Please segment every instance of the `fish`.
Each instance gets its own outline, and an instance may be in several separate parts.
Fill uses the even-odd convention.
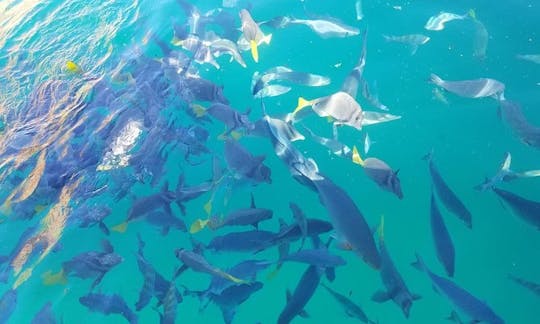
[[[90,293],[79,298],[79,302],[93,312],[98,312],[102,313],[106,315],[113,314],[117,314],[121,315],[131,324],[138,323],[138,319],[136,314],[132,311],[126,303],[122,296],[115,294]]]
[[[181,83],[180,83],[183,89],[183,93],[189,101],[199,101],[216,102],[228,105],[230,103],[223,93],[223,87],[219,86],[208,80],[198,77],[189,77],[182,79]]]
[[[163,313],[159,313],[160,319],[160,324],[174,324],[176,321],[176,316],[178,303],[182,300],[182,297],[178,297],[177,289],[174,281],[171,281],[164,297],[162,300],[163,309]]]
[[[258,48],[259,45],[264,42],[264,43],[269,44],[272,38],[272,34],[264,35],[257,23],[253,19],[249,12],[245,9],[241,9],[239,14],[241,21],[241,30],[244,38],[249,44],[253,60],[257,63],[259,59]]]
[[[366,80],[362,79],[361,81],[362,95],[371,105],[381,110],[387,111],[389,110],[388,106],[387,106],[380,101],[377,91],[377,83],[375,82],[372,83],[372,88],[370,91],[370,85]]]
[[[327,209],[333,226],[337,234],[339,241],[350,246],[352,251],[356,253],[362,260],[375,269],[379,269],[381,265],[381,258],[372,235],[371,230],[359,209],[349,195],[340,187],[335,184],[325,176],[322,180],[314,180],[313,183],[318,193],[321,204]]]
[[[293,202],[289,202],[289,208],[290,208],[294,219],[299,228],[302,235],[302,240],[301,245],[299,249],[303,249],[302,248],[308,235],[308,227],[307,218],[303,211],[302,211],[298,205]]]
[[[301,97],[298,100],[298,104],[295,110],[287,117],[287,121],[294,120],[297,113],[306,107],[310,106],[315,113],[321,117],[327,117],[332,118],[333,123],[336,125],[346,125],[361,130],[362,126],[363,112],[359,103],[347,93],[342,91],[338,91],[332,95],[311,100],[307,100]]]
[[[70,217],[70,220],[77,219],[79,223],[79,227],[84,228],[93,226],[97,224],[99,228],[104,234],[109,235],[110,233],[109,229],[103,221],[106,217],[110,215],[112,211],[111,209],[105,206],[96,206],[90,207],[86,205],[83,205],[74,210]]]
[[[16,289],[7,289],[4,293],[0,298],[0,323],[8,323],[9,319],[13,313],[17,305],[18,295]]]
[[[224,152],[226,161],[230,169],[233,173],[236,179],[244,179],[252,182],[255,184],[263,182],[271,184],[271,169],[262,163],[264,162],[265,156],[254,156],[250,153],[236,141],[231,139],[225,139],[225,148]]]
[[[474,98],[493,97],[497,99],[503,99],[504,95],[505,85],[501,82],[494,79],[486,78],[481,78],[472,80],[454,81],[443,80],[438,75],[431,73],[429,81],[440,87],[459,96],[467,98]]]
[[[371,125],[388,122],[400,119],[402,117],[401,116],[378,112],[370,111],[365,111],[364,109],[363,113],[362,126],[366,126]]]
[[[323,248],[317,248],[313,249],[306,249],[298,251],[280,258],[279,263],[288,262],[295,262],[304,263],[315,266],[325,268],[329,268],[333,267],[342,266],[348,263],[341,257],[330,253],[327,249]]]
[[[142,197],[134,201],[132,204],[125,221],[113,227],[112,230],[118,232],[125,232],[129,223],[135,220],[143,217],[149,213],[159,209],[164,209],[167,214],[172,215],[172,211],[170,205],[173,202],[177,201],[177,196],[175,192],[169,191],[167,180],[163,185],[160,192],[148,196]]]
[[[395,266],[386,247],[384,236],[384,218],[381,218],[381,223],[378,230],[380,259],[381,259],[380,274],[381,279],[385,287],[385,290],[379,290],[372,296],[372,300],[376,302],[381,303],[392,299],[402,310],[405,317],[409,319],[410,312],[413,302],[421,298],[419,295],[411,293],[405,283],[402,277]]]
[[[350,147],[342,143],[336,138],[327,138],[316,135],[313,131],[304,125],[303,128],[309,135],[314,141],[328,148],[330,152],[340,157],[352,160],[352,156],[353,152]]]
[[[473,46],[473,57],[482,60],[486,59],[486,53],[488,45],[489,38],[489,34],[484,24],[480,21],[474,15],[473,21],[474,25]]]
[[[497,173],[493,177],[484,179],[484,182],[474,187],[477,191],[485,191],[491,189],[497,185],[503,182],[509,182],[516,179],[523,178],[535,177],[540,176],[540,170],[532,170],[520,172],[517,172],[510,169],[512,159],[510,152],[506,152],[503,162],[500,167]]]
[[[267,242],[272,241],[276,238],[276,233],[262,230],[251,230],[253,231],[232,232],[219,236],[214,236],[206,247],[206,248],[217,252],[254,252],[259,250],[267,245]]]
[[[370,158],[362,159],[355,145],[352,150],[351,158],[354,163],[362,166],[367,176],[373,181],[382,189],[392,193],[400,199],[403,199],[403,195],[399,177],[398,178],[399,169],[394,171],[387,163],[377,158]]]
[[[261,91],[263,91],[273,82],[282,82],[284,81],[300,85],[315,87],[325,86],[330,84],[330,78],[320,75],[297,71],[296,71],[284,66],[276,66],[262,73],[254,72],[252,79],[252,95],[255,97],[261,97]]]
[[[180,260],[184,265],[175,272],[174,278],[178,277],[182,272],[190,268],[194,271],[199,272],[210,274],[210,275],[224,278],[238,284],[245,283],[245,281],[237,278],[213,266],[201,255],[192,251],[181,248],[175,250],[175,254],[176,258]]]
[[[31,324],[55,324],[58,322],[57,321],[52,311],[52,305],[51,301],[44,304],[44,305],[33,318],[31,322]]]
[[[192,225],[190,229],[190,233],[195,233],[201,230],[205,227],[210,227],[213,231],[226,226],[252,226],[258,229],[258,224],[262,221],[272,218],[273,214],[273,210],[262,208],[256,208],[253,193],[251,193],[251,203],[250,207],[236,210],[221,218],[217,216],[212,217],[206,220],[198,219]]]
[[[377,142],[371,140],[368,133],[366,131],[366,134],[364,138],[364,154],[366,154],[367,155],[372,145]]]
[[[360,32],[358,28],[347,25],[335,18],[321,19],[299,19],[288,17],[283,17],[280,26],[282,28],[286,26],[291,24],[304,25],[308,27],[319,36],[324,39],[333,38],[339,38],[352,37],[358,35]]]
[[[501,117],[519,139],[525,144],[536,148],[540,148],[540,127],[530,124],[523,112],[521,106],[517,102],[506,100],[501,100],[499,103],[499,113]]]
[[[442,177],[439,172],[433,161],[433,153],[431,152],[423,157],[424,160],[428,161],[428,165],[430,174],[432,179],[432,182],[438,197],[442,201],[446,208],[464,222],[466,226],[470,229],[472,228],[472,216],[470,212],[467,208],[454,192],[447,184]]]
[[[239,64],[246,69],[247,65],[239,52],[238,48],[236,44],[230,40],[225,38],[217,38],[212,40],[211,39],[210,47],[213,54],[218,57],[224,54],[227,54],[231,56],[231,60],[233,59]]]
[[[262,248],[257,251],[258,252],[272,246],[277,246],[287,244],[294,242],[303,238],[303,234],[298,223],[294,223],[291,225],[285,225],[280,229],[279,233],[269,240],[266,243]],[[317,236],[329,232],[334,228],[330,222],[324,220],[309,218],[307,218],[306,221],[307,236],[311,237]]]
[[[292,295],[288,289],[286,294],[287,300],[285,307],[280,314],[277,323],[282,324],[290,323],[296,316],[307,317],[309,315],[305,312],[304,308],[314,294],[320,282],[322,272],[321,269],[315,266],[310,266],[305,270]]]
[[[122,257],[114,252],[114,249],[108,240],[103,240],[102,243],[103,252],[92,251],[79,254],[74,257],[70,260],[62,263],[62,269],[59,273],[53,274],[49,271],[42,276],[44,284],[51,285],[67,282],[67,276],[74,276],[82,279],[91,278],[95,278],[91,285],[91,289],[95,288],[109,271],[123,261]]]
[[[412,265],[418,270],[426,274],[435,290],[440,294],[445,297],[458,309],[469,316],[473,322],[484,322],[494,324],[502,324],[506,322],[492,310],[490,306],[471,294],[466,290],[450,280],[433,273],[425,264],[420,256],[416,253],[416,260]]]
[[[540,54],[517,54],[516,57],[518,59],[527,61],[532,62],[538,64],[540,64]]]
[[[348,93],[351,97],[356,98],[359,86],[362,83],[366,83],[363,76],[364,69],[366,65],[367,49],[367,36],[368,32],[367,29],[362,33],[362,45],[360,53],[358,60],[356,64],[346,77],[341,86],[341,91]]]
[[[508,278],[517,284],[529,290],[535,294],[536,296],[540,297],[540,284],[530,281],[524,279],[516,276],[510,274],[509,273]]]
[[[226,324],[232,323],[238,307],[243,303],[249,299],[252,295],[263,288],[263,284],[258,281],[248,284],[242,284],[238,285],[230,286],[225,289],[219,294],[211,294],[210,300],[214,303],[219,306],[222,312],[223,319]]]
[[[370,320],[360,306],[356,304],[349,298],[339,293],[325,284],[321,282],[321,287],[322,285],[342,307],[347,315],[351,318],[356,318],[364,323],[372,324],[376,324],[377,322]]]
[[[401,35],[397,36],[393,35],[391,36],[387,35],[383,35],[384,39],[389,42],[394,42],[406,44],[410,47],[410,54],[413,55],[417,52],[419,46],[427,43],[431,38],[427,36],[422,34],[410,34],[406,35]]]
[[[515,215],[522,219],[527,223],[533,226],[538,230],[540,230],[540,202],[529,200],[525,198],[508,191],[494,187],[492,189],[499,197],[503,201],[508,205]]]
[[[220,121],[226,126],[227,130],[223,135],[226,136],[231,135],[232,132],[242,128],[248,131],[252,130],[254,126],[249,120],[248,116],[250,112],[249,108],[245,113],[240,113],[235,109],[225,104],[219,103],[215,103],[206,109],[205,109],[200,106],[194,106],[195,110],[195,114],[199,119],[207,114]]]
[[[445,269],[446,273],[449,277],[453,277],[455,269],[455,251],[453,243],[437,204],[434,193],[432,191],[431,196],[430,221],[433,240],[435,244],[437,257]]]
[[[439,31],[444,29],[446,23],[456,20],[463,20],[469,18],[471,18],[471,14],[469,12],[461,15],[442,11],[436,15],[430,17],[426,23],[424,27],[427,30],[435,31]]]

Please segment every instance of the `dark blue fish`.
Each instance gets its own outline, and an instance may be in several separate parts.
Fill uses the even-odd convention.
[[[184,88],[183,92],[188,92],[187,97],[188,101],[202,101],[215,102],[225,104],[229,104],[229,102],[226,98],[223,93],[223,87],[220,87],[210,81],[205,79],[192,77],[188,77],[183,80],[182,85]]]
[[[34,317],[32,320],[31,324],[55,324],[58,322],[57,321],[52,311],[52,303],[48,301]]]
[[[163,314],[160,313],[160,324],[174,324],[176,320],[176,316],[177,308],[179,301],[177,290],[176,285],[175,287],[174,281],[171,281],[168,288],[166,293],[162,301],[163,307]],[[181,296],[180,299],[181,301]]]
[[[184,216],[186,213],[186,209],[184,203],[194,199],[212,190],[216,185],[219,182],[220,174],[214,174],[212,180],[204,182],[198,185],[190,186],[186,186],[183,173],[179,179],[176,192],[176,202]]]
[[[225,139],[225,148],[224,152],[226,160],[230,170],[234,172],[237,178],[249,180],[256,184],[262,182],[271,183],[271,171],[263,162],[265,158],[264,156],[254,156],[243,147],[236,141],[231,139]]]
[[[90,311],[102,313],[106,315],[113,314],[118,314],[122,316],[131,324],[138,323],[138,319],[136,314],[130,309],[124,300],[120,295],[116,294],[106,294],[90,293],[86,295],[79,298],[79,302],[90,310]]]
[[[496,188],[493,188],[493,191],[503,200],[504,200],[515,214],[517,216],[521,218],[526,222],[540,230],[540,202],[529,200],[508,191]]]
[[[251,131],[255,126],[250,122],[248,117],[250,112],[249,108],[245,113],[241,113],[235,109],[225,104],[219,103],[215,103],[206,109],[199,106],[194,106],[196,116],[201,117],[207,114],[220,121],[225,125],[227,129],[224,135],[228,136],[231,132],[242,128],[247,131]]]
[[[68,276],[74,276],[82,279],[95,278],[91,286],[92,289],[101,282],[106,273],[123,261],[123,258],[114,252],[112,245],[107,241],[103,241],[103,252],[94,251],[86,252],[77,255],[70,260],[62,263],[62,270],[57,274],[45,273],[43,277],[46,285],[61,283],[65,283]]]
[[[440,200],[441,200],[448,210],[454,214],[465,223],[468,228],[472,228],[472,215],[466,207],[452,190],[446,183],[440,174],[433,161],[432,152],[429,152],[423,159],[428,161],[429,169],[434,187]]]
[[[263,288],[263,284],[259,281],[248,284],[243,284],[231,286],[225,289],[218,295],[212,294],[210,298],[212,302],[213,302],[220,307],[222,312],[223,318],[225,323],[228,324],[232,323],[238,307],[248,299],[256,292]]]
[[[540,127],[531,124],[527,119],[518,103],[507,100],[500,100],[499,111],[500,116],[501,116],[520,140],[527,145],[540,148]]]
[[[244,281],[233,276],[227,273],[212,265],[201,255],[197,253],[183,249],[179,249],[175,250],[176,257],[184,264],[175,272],[174,278],[178,277],[180,274],[189,268],[196,272],[206,273],[217,277],[221,277],[231,281],[238,284],[245,283]]]
[[[139,234],[137,234],[139,248],[136,256],[139,269],[144,278],[143,285],[139,294],[139,298],[135,305],[136,311],[138,311],[147,306],[153,296],[157,299],[159,304],[163,304],[169,290],[171,283],[164,278],[145,258],[143,252],[144,246],[145,244]],[[180,303],[182,299],[180,292],[176,289],[176,298]]]
[[[382,189],[395,194],[399,199],[403,199],[403,195],[399,178],[398,177],[399,170],[394,171],[387,163],[377,158],[369,158],[362,160],[356,146],[353,147],[351,158],[353,162],[362,166],[367,176],[373,181]]]
[[[283,225],[279,232],[275,237],[268,241],[266,243],[264,247],[259,250],[262,250],[274,246],[282,245],[291,243],[300,239],[303,237],[302,231],[300,228],[299,224],[295,223],[291,225]],[[307,218],[306,222],[307,226],[307,236],[310,237],[317,236],[331,231],[333,227],[331,223],[323,220]]]
[[[90,207],[86,205],[83,205],[74,210],[74,211],[70,217],[70,219],[75,219],[79,222],[79,227],[84,228],[96,225],[107,235],[110,233],[108,228],[103,221],[107,216],[111,214],[112,210],[110,208],[103,206],[96,206]]]
[[[343,189],[336,185],[329,178],[323,178],[323,180],[315,180],[313,183],[317,189],[321,203],[328,211],[339,240],[349,245],[354,252],[364,260],[368,264],[374,268],[379,269],[381,262],[379,253],[376,247],[372,232],[360,211],[352,199]]]
[[[492,324],[503,324],[504,320],[502,319],[484,302],[475,297],[465,290],[453,282],[445,278],[439,276],[430,271],[424,263],[418,254],[416,256],[417,260],[413,264],[414,267],[423,272],[428,276],[434,289],[449,300],[453,305],[471,318],[473,322],[484,322]]]
[[[515,282],[516,283],[529,290],[535,294],[539,297],[540,297],[540,284],[526,280],[522,278],[512,275],[508,275],[508,278]]]
[[[431,224],[432,236],[434,241],[438,259],[444,267],[448,276],[453,278],[455,266],[455,251],[453,243],[449,233],[445,225],[444,220],[437,205],[433,191],[431,197]]]
[[[302,276],[293,294],[291,295],[290,291],[287,290],[287,301],[284,310],[280,313],[277,324],[283,324],[290,323],[298,314],[302,317],[308,317],[308,315],[305,311],[304,308],[314,294],[319,284],[321,277],[321,269],[315,266],[309,266]]]
[[[347,297],[341,294],[329,287],[323,283],[321,284],[343,308],[348,317],[356,318],[365,323],[372,324],[377,323],[371,320],[370,320],[361,308],[361,307],[356,304],[351,300]]]
[[[153,211],[148,214],[145,218],[149,223],[156,226],[161,228],[161,235],[167,235],[170,229],[173,228],[183,232],[187,232],[187,227],[183,220],[171,214],[169,214],[165,211],[157,210],[158,211]]]
[[[267,242],[272,241],[276,238],[276,233],[260,230],[252,230],[254,231],[235,232],[231,232],[223,235],[214,237],[207,246],[207,248],[218,252],[254,252],[259,250],[266,246]]]
[[[291,203],[290,201],[289,206],[292,212],[294,220],[299,227],[302,234],[302,241],[301,245],[299,249],[301,249],[304,245],[306,237],[307,239],[308,233],[307,224],[307,220],[306,216],[299,206],[292,202]]]
[[[384,239],[384,219],[381,219],[381,224],[379,230],[379,248],[381,260],[380,275],[386,290],[382,290],[378,291],[372,296],[372,300],[379,303],[389,301],[387,300],[392,300],[401,308],[403,313],[406,318],[409,318],[410,310],[414,301],[422,297],[412,293],[409,290],[394,264],[386,247]]]
[[[17,303],[17,291],[13,289],[8,289],[0,298],[0,323],[7,323],[12,314],[16,307]]]
[[[280,259],[280,262],[298,262],[325,268],[341,266],[346,264],[346,260],[341,257],[330,253],[327,249],[323,248],[317,248],[319,249],[302,250],[288,255]]]

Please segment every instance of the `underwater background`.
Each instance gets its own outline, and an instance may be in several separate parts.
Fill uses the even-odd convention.
[[[0,201],[0,254],[29,258],[17,272],[12,259],[2,258],[1,270],[9,277],[0,284],[0,294],[13,288],[17,295],[16,301],[0,301],[0,322],[29,323],[48,301],[56,319],[65,323],[119,323],[126,320],[120,315],[91,311],[78,300],[90,292],[120,295],[133,310],[144,280],[137,266],[138,234],[145,241],[144,254],[149,263],[169,281],[181,263],[175,256],[176,248],[192,249],[192,238],[205,244],[217,235],[237,231],[232,228],[188,233],[193,221],[209,217],[203,207],[211,198],[213,215],[249,207],[252,192],[257,207],[272,209],[273,218],[259,224],[259,230],[279,231],[279,218],[294,224],[289,205],[293,201],[308,217],[331,221],[316,192],[294,179],[267,139],[243,133],[238,141],[254,156],[265,156],[264,164],[271,169],[271,183],[243,183],[221,190],[210,191],[185,203],[185,216],[178,205],[171,203],[172,213],[185,222],[188,232],[172,229],[166,234],[143,220],[132,221],[124,233],[111,229],[124,221],[136,200],[159,192],[166,181],[173,192],[183,174],[187,184],[196,185],[213,178],[213,156],[226,169],[222,123],[217,120],[202,122],[188,113],[191,101],[164,89],[167,78],[146,80],[134,76],[142,59],[162,63],[165,54],[155,40],[164,42],[178,52],[190,52],[171,43],[179,26],[187,26],[189,17],[177,1],[54,1],[4,0],[0,2],[0,112],[1,118]],[[455,274],[451,280],[491,307],[507,323],[536,323],[540,322],[539,296],[509,279],[509,274],[540,284],[540,229],[525,222],[492,191],[477,191],[474,187],[498,172],[506,152],[512,153],[512,170],[540,170],[540,148],[525,144],[500,115],[499,102],[493,98],[464,98],[449,92],[438,92],[429,81],[432,72],[447,80],[495,79],[505,84],[504,97],[519,103],[529,123],[539,125],[540,64],[515,57],[521,54],[540,54],[540,3],[533,1],[362,1],[362,18],[357,20],[356,1],[242,1],[190,1],[202,14],[220,7],[234,18],[231,22],[241,35],[238,12],[245,7],[257,23],[279,16],[334,18],[361,31],[357,36],[324,38],[301,24],[275,28],[262,24],[262,32],[273,35],[270,43],[258,46],[259,62],[255,63],[248,50],[241,52],[246,68],[224,56],[216,58],[219,68],[207,63],[190,62],[193,72],[221,87],[230,106],[241,112],[251,108],[248,118],[253,122],[262,118],[261,99],[252,95],[252,75],[279,66],[325,76],[332,82],[319,88],[295,85],[284,95],[264,98],[265,112],[279,119],[296,109],[298,98],[315,99],[340,91],[343,81],[357,62],[362,48],[362,33],[367,30],[367,52],[364,78],[376,86],[379,100],[399,119],[361,128],[339,127],[339,141],[360,150],[362,157],[377,157],[399,171],[403,200],[377,186],[358,165],[334,155],[297,127],[307,138],[293,143],[300,153],[314,160],[322,172],[351,197],[374,232],[384,216],[384,241],[393,261],[410,291],[423,297],[413,303],[408,320],[394,302],[376,303],[370,299],[383,285],[378,272],[334,241],[329,249],[348,263],[336,269],[335,281],[321,280],[360,306],[371,320],[381,323],[445,323],[454,307],[449,300],[434,290],[427,276],[411,266],[417,252],[433,272],[445,277],[444,268],[437,259],[430,226],[430,199],[433,184],[424,156],[432,150],[434,162],[444,179],[472,214],[472,230],[438,203],[455,248]],[[235,323],[275,323],[286,304],[286,290],[294,290],[307,265],[289,262],[272,277],[273,264],[257,276],[264,286],[236,308]],[[111,269],[94,288],[91,280],[67,276],[67,283],[46,283],[47,274],[59,272],[64,262],[85,251],[102,251],[101,241],[106,238],[123,261]],[[156,162],[142,158],[148,165],[139,169],[134,160],[99,169],[127,116],[136,116],[144,126],[129,150],[133,157],[145,144],[154,157],[166,150],[160,178],[146,170]],[[354,323],[334,298],[320,285],[305,307],[310,317],[293,319],[298,323]],[[199,125],[209,133],[201,153],[193,153],[193,160],[187,159],[190,144],[176,145],[176,137],[149,138],[151,129],[173,124],[178,128]],[[211,305],[201,312],[199,298],[185,295],[176,310],[176,323],[222,323],[221,308]],[[270,248],[260,253],[204,251],[204,257],[221,270],[247,259],[278,260],[277,248]],[[86,206],[106,206],[112,211],[102,222],[111,231],[107,236],[99,225],[83,228],[71,216]],[[540,178],[530,177],[496,185],[528,199],[540,201]],[[180,293],[207,289],[211,276],[188,270],[174,281]],[[465,15],[472,8],[476,18],[449,22],[442,31],[425,30],[426,20],[442,11]],[[423,34],[431,38],[413,53],[407,44],[387,41],[383,35]],[[300,121],[320,136],[332,138],[332,121],[313,115]],[[136,313],[139,323],[157,323],[163,311],[154,298],[147,307]],[[473,55],[478,42],[475,22],[480,20],[489,34],[484,58]],[[16,247],[27,228],[36,228],[25,240],[28,251]],[[378,110],[358,94],[357,99],[364,110]],[[366,131],[373,142],[368,154],[363,153]],[[103,127],[112,127],[108,136],[101,137]],[[206,26],[220,35],[220,27]],[[115,199],[121,190],[126,190],[124,197]],[[299,243],[293,243],[290,251],[297,251]],[[324,243],[333,232],[322,234]],[[86,154],[96,159],[86,164]],[[211,103],[193,101],[207,108]],[[465,323],[471,319],[460,314]]]

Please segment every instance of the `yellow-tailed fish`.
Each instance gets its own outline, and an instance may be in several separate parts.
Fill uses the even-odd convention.
[[[127,230],[128,224],[127,220],[111,228],[111,230],[116,232],[123,233]]]
[[[194,234],[200,231],[206,227],[209,221],[209,219],[204,220],[200,219],[198,219],[194,221],[190,227],[190,234]]]
[[[82,70],[78,64],[71,60],[70,60],[66,62],[65,66],[66,70],[72,73],[78,73],[82,72]]]
[[[352,162],[361,166],[364,166],[364,162],[362,159],[356,146],[353,146],[352,155]]]
[[[60,284],[64,285],[67,284],[67,278],[63,270],[63,269],[56,273],[52,273],[50,270],[44,273],[41,277],[42,277],[42,281],[44,285],[55,285]]]

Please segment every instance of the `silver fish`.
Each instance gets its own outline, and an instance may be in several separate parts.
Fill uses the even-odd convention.
[[[443,88],[448,91],[463,97],[471,98],[494,97],[500,99],[504,99],[504,95],[505,85],[501,82],[494,79],[486,78],[481,78],[472,80],[452,81],[444,80],[435,74],[431,74],[430,79],[431,82]]]
[[[393,36],[383,35],[383,36],[386,41],[402,43],[409,45],[411,50],[411,55],[415,54],[419,46],[427,43],[430,39],[431,38],[427,36],[422,34],[411,34],[407,35]]]
[[[313,20],[301,19],[296,19],[288,17],[287,16],[285,25],[288,24],[299,24],[307,26],[321,37],[324,38],[332,38],[336,37],[341,38],[359,35],[359,29],[351,26],[346,25],[336,19],[329,20],[317,19]]]
[[[429,18],[424,27],[425,29],[435,31],[439,31],[444,29],[445,22],[446,23],[455,20],[462,20],[467,18],[471,16],[470,15],[469,13],[462,15],[446,12],[440,12],[440,13],[436,15]]]
[[[540,54],[520,54],[516,55],[516,58],[523,60],[529,61],[538,64],[540,64]]]

